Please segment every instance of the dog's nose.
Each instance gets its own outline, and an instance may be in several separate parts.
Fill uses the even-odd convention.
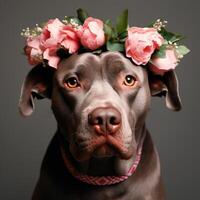
[[[114,108],[107,107],[109,108],[97,108],[90,113],[88,117],[89,126],[90,124],[94,129],[96,133],[105,135],[106,134],[112,134],[116,133],[119,129],[121,125],[121,115],[118,110],[117,110]]]

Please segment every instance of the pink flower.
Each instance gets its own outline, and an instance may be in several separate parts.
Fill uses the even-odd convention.
[[[103,23],[101,20],[90,17],[86,19],[83,25],[80,29],[79,31],[79,35],[82,45],[87,48],[93,50],[97,49],[102,46],[105,42],[105,35],[103,29]]]
[[[42,56],[43,50],[41,49],[41,45],[40,45],[41,43],[40,36],[35,36],[37,37],[31,37],[27,38],[27,42],[26,40],[27,45],[26,45],[24,50],[26,55],[28,56],[28,60],[31,65],[36,65],[42,62]]]
[[[42,32],[40,36],[40,45],[43,51],[43,59],[47,60],[48,61],[48,65],[52,67],[57,68],[57,65],[60,60],[56,53],[59,47],[59,45],[62,39],[60,36],[60,32],[63,28],[65,26],[60,20],[56,18],[57,19],[52,19],[48,21],[44,27]]]
[[[79,36],[78,38],[77,32],[72,26],[68,25],[64,26],[62,30],[60,32],[60,36],[61,40],[60,44],[66,48],[67,49],[68,49],[70,54],[77,52],[80,47]]]
[[[60,32],[63,28],[65,26],[60,20],[56,18],[57,19],[53,19],[49,20],[43,29],[41,36],[41,41],[43,48],[53,48],[53,47],[57,48],[59,43],[61,42],[62,38],[60,36]]]
[[[134,63],[135,63],[138,65],[143,65],[147,64],[150,59],[153,52],[161,46],[164,40],[162,36],[158,33],[156,29],[152,28],[144,28],[136,27],[132,27],[128,29],[128,36],[125,42],[126,56],[132,59]]]
[[[157,57],[153,57],[150,64],[150,70],[156,74],[161,75],[162,75],[167,71],[175,69],[176,65],[177,67],[178,62],[178,58],[174,49],[175,48],[170,48],[166,50],[166,56],[163,58]]]
[[[75,29],[70,25],[64,25],[59,19],[55,19],[53,20],[49,20],[49,21],[43,29],[43,31],[41,35],[41,44],[44,51],[43,58],[47,60],[48,60],[48,64],[52,67],[57,68],[57,64],[59,63],[60,59],[57,55],[56,53],[59,48],[63,46],[64,47],[69,50],[69,53],[74,53],[78,50],[80,46],[79,43],[79,39]]]

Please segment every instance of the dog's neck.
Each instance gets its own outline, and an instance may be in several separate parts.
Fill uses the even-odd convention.
[[[60,136],[61,146],[66,154],[67,154],[68,158],[72,164],[80,173],[85,174],[92,176],[118,176],[126,174],[133,164],[136,159],[136,155],[128,160],[121,159],[118,157],[112,156],[114,157],[108,157],[100,158],[90,157],[92,158],[87,161],[81,162],[76,161],[72,155],[69,149],[69,144],[61,132],[58,127],[58,135]],[[139,128],[136,129],[136,134],[135,132],[136,137],[137,149],[142,148],[143,142],[146,135],[146,129],[145,124]]]

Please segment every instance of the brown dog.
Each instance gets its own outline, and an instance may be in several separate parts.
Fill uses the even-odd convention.
[[[23,86],[19,105],[21,113],[26,116],[31,114],[34,106],[33,101],[34,97],[40,98],[47,97],[51,99],[53,112],[58,124],[58,129],[47,151],[42,165],[40,177],[33,196],[34,200],[52,199],[75,200],[81,199],[86,200],[118,199],[129,200],[165,200],[162,184],[159,158],[150,136],[145,126],[145,118],[149,109],[151,96],[165,96],[167,107],[174,110],[179,110],[181,107],[178,91],[178,84],[174,71],[167,72],[164,76],[159,76],[153,75],[143,67],[134,65],[129,59],[125,58],[123,54],[116,52],[106,52],[99,55],[95,55],[91,53],[85,53],[78,55],[73,55],[59,64],[58,70],[48,67],[37,66],[31,70],[26,79]],[[111,185],[92,185],[81,179],[76,177],[74,170],[86,177],[114,177],[111,181],[120,177],[127,173],[134,163],[136,163],[136,168],[132,175],[127,179]],[[69,167],[69,163],[74,168]]]

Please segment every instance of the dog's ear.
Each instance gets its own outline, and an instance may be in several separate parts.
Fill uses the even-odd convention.
[[[34,104],[33,100],[36,96],[37,99],[47,98],[51,98],[53,75],[55,71],[55,69],[50,67],[45,67],[42,65],[37,65],[30,71],[25,79],[23,84],[22,86],[21,93],[19,101],[19,110],[20,112],[23,116],[27,116],[31,115],[34,109]]]
[[[149,84],[152,96],[157,96],[161,97],[164,96],[166,100],[166,106],[170,109],[175,111],[179,111],[181,108],[182,107],[180,98],[179,93],[179,89],[178,80],[175,71],[172,70],[167,72],[162,76],[153,74],[153,73],[149,71],[148,73],[149,79]]]

